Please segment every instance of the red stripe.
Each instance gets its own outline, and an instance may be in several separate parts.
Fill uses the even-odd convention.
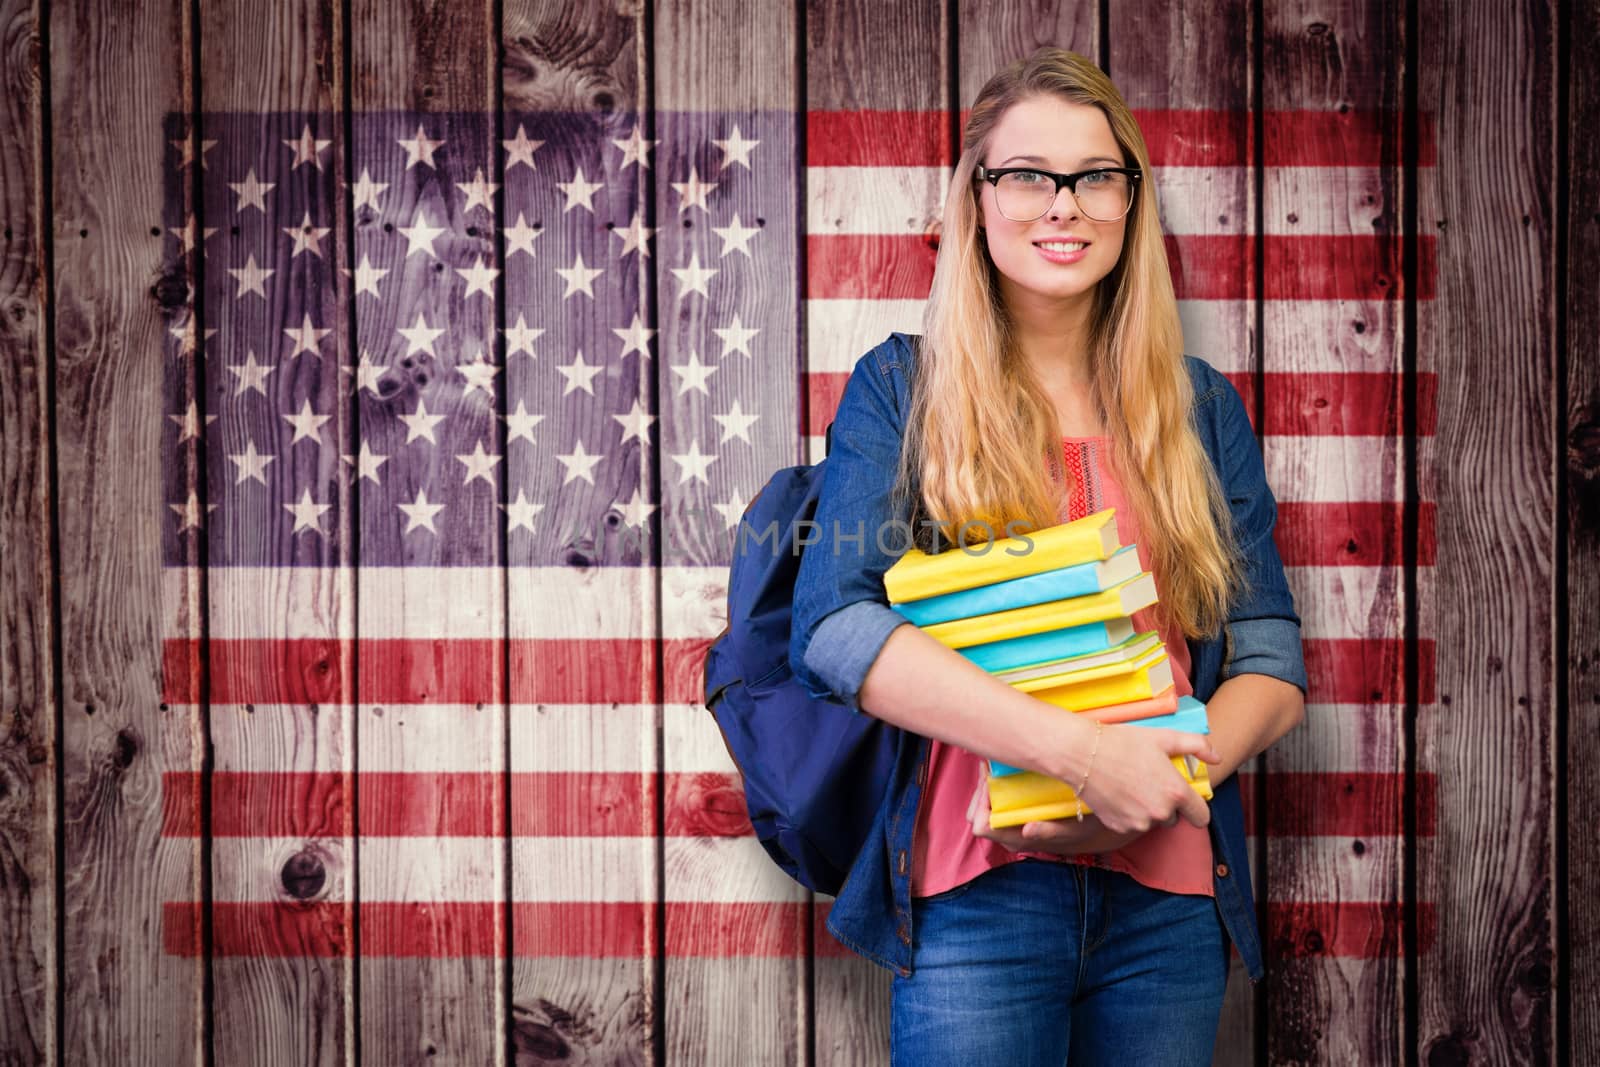
[[[806,112],[806,159],[809,166],[952,166],[948,113],[942,111],[818,111]]]
[[[1404,642],[1398,639],[1360,638],[1351,639],[1305,638],[1302,642],[1310,689],[1307,698],[1308,703],[1401,704],[1405,697],[1402,654]],[[1435,702],[1434,642],[1419,641],[1418,656],[1418,701],[1424,705]]]
[[[1404,385],[1403,375],[1387,372],[1273,372],[1263,375],[1267,415],[1266,430],[1267,436],[1399,436],[1402,429]],[[1417,375],[1417,433],[1422,436],[1433,436],[1436,422],[1436,376],[1430,372]],[[1252,410],[1256,375],[1250,371],[1225,373],[1244,399],[1253,426],[1261,433],[1261,424]]]
[[[935,235],[813,235],[806,237],[807,263],[805,295],[810,298],[894,299],[926,299],[930,289],[938,241]]]
[[[1268,799],[1265,830],[1269,837],[1306,836],[1369,837],[1400,836],[1404,834],[1402,802],[1406,788],[1405,774],[1377,772],[1274,772],[1266,775]],[[1418,773],[1413,791],[1416,808],[1417,836],[1434,837],[1436,830],[1436,777],[1430,773]],[[1241,772],[1239,778],[1247,833],[1254,834],[1258,828],[1253,773]]]
[[[1397,958],[1403,955],[1403,908],[1398,902],[1273,902],[1268,905],[1268,952],[1273,959],[1329,957],[1344,958]],[[1419,902],[1417,906],[1419,954],[1430,953],[1434,940],[1435,914],[1431,903]]]
[[[1403,561],[1403,504],[1399,502],[1289,502],[1278,502],[1274,538],[1284,564],[1290,566],[1399,566]],[[1435,558],[1435,504],[1424,500],[1418,504],[1417,559],[1419,566],[1433,566]]]

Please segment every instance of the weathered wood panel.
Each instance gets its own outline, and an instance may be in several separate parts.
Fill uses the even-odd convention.
[[[1438,167],[1418,173],[1420,236],[1437,241],[1439,306],[1419,322],[1417,370],[1437,378],[1437,465],[1424,473],[1437,487],[1434,599],[1420,604],[1438,635],[1433,665],[1438,706],[1417,718],[1417,772],[1437,776],[1438,833],[1417,843],[1418,899],[1432,902],[1440,938],[1418,962],[1420,1058],[1426,1062],[1549,1062],[1553,1055],[1553,706],[1553,312],[1554,50],[1551,7],[1538,3],[1506,7],[1425,3],[1419,6],[1419,107],[1438,129]]]
[[[164,607],[163,560],[181,561],[196,576],[207,525],[206,488],[200,481],[205,400],[195,392],[202,339],[191,298],[192,279],[181,241],[162,229],[169,195],[183,218],[194,210],[188,184],[200,155],[191,126],[190,28],[178,7],[83,4],[51,11],[50,36],[56,403],[61,620],[64,924],[61,1057],[66,1063],[201,1061],[206,959],[165,950],[177,938],[202,947],[210,925],[199,908],[181,908],[177,930],[162,922],[165,904],[203,901],[200,838],[163,839],[163,775],[199,773],[206,757],[200,671],[204,617],[197,579],[181,584],[175,617]],[[171,799],[168,808],[199,819],[200,796],[195,792]]]
[[[0,425],[4,425],[6,445],[0,455],[0,620],[0,943],[8,946],[0,963],[0,1062],[12,1064],[54,1063],[57,1056],[55,931],[56,717],[51,540],[53,514],[44,271],[47,228],[43,222],[42,95],[38,5],[30,0],[0,2],[0,70],[4,70],[4,102],[0,104],[0,224],[5,229],[0,251]]]

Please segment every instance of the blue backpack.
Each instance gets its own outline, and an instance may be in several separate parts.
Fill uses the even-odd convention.
[[[704,659],[705,701],[741,774],[750,821],[763,848],[786,873],[811,890],[836,896],[869,833],[890,781],[901,730],[837,702],[815,699],[793,675],[789,663],[792,598],[803,548],[795,545],[796,524],[814,517],[827,459],[777,471],[744,510],[737,532],[729,578],[727,626],[711,643]],[[777,538],[756,539],[770,529],[778,531]]]

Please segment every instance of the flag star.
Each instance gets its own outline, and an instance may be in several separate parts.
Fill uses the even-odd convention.
[[[627,227],[613,229],[612,234],[623,239],[623,246],[620,255],[625,255],[637,249],[643,257],[649,257],[651,254],[648,242],[656,229],[644,227],[639,216],[635,214]]]
[[[759,328],[747,328],[742,325],[739,315],[735,313],[732,324],[728,327],[714,328],[713,331],[724,344],[724,348],[719,358],[725,359],[731,352],[738,352],[750,358],[749,341],[760,332]]]
[[[482,390],[487,396],[493,397],[494,376],[499,370],[497,365],[485,361],[481,350],[472,361],[461,364],[456,368],[466,383],[464,394],[469,394],[475,390]]]
[[[321,425],[331,419],[332,415],[317,414],[312,411],[309,399],[304,399],[300,411],[296,414],[287,414],[280,416],[292,425],[295,431],[290,443],[291,445],[302,439],[308,438],[320,443],[319,433]]]
[[[509,521],[508,532],[523,528],[531,533],[535,532],[533,520],[543,509],[543,505],[527,501],[524,489],[519,487],[516,501],[507,504],[499,505],[507,514]]]
[[[480,292],[493,299],[493,283],[500,273],[498,269],[489,266],[487,258],[481,256],[476,265],[468,268],[455,268],[456,272],[467,281],[466,296],[470,296],[476,292]]]
[[[190,166],[193,161],[193,144],[189,137],[170,140],[170,144],[180,152],[179,169]],[[218,143],[215,139],[202,139],[200,143],[200,152],[202,168],[209,167],[204,155]]]
[[[623,426],[623,432],[621,440],[625,442],[631,438],[637,438],[643,445],[648,443],[647,434],[651,425],[657,417],[650,414],[637,398],[626,415],[613,414],[613,418]]]
[[[742,137],[738,126],[734,124],[730,138],[721,140],[713,139],[713,143],[723,152],[724,158],[721,166],[723,170],[728,166],[736,163],[750,169],[749,157],[753,149],[761,143],[759,140],[747,140]]]
[[[604,368],[600,365],[587,365],[580,349],[575,355],[573,362],[566,365],[558,366],[557,369],[566,379],[567,384],[563,391],[563,397],[576,389],[581,389],[593,397],[592,379]]]
[[[656,505],[649,503],[645,498],[641,489],[636,486],[632,498],[626,503],[615,505],[622,513],[625,525],[632,527],[643,527],[647,522],[651,513],[656,510]]]
[[[358,479],[368,479],[381,486],[380,468],[387,460],[387,456],[373,453],[368,443],[363,441],[359,455],[354,457],[345,454],[343,458],[346,463],[356,465],[358,469]]]
[[[570,182],[558,182],[554,184],[568,197],[564,212],[580,206],[593,213],[592,199],[595,192],[602,188],[603,184],[587,182],[581,167],[578,167],[575,178]]]
[[[399,232],[404,235],[408,243],[407,257],[420,251],[430,256],[438,258],[432,246],[435,239],[445,231],[445,227],[434,227],[419,211],[417,223],[410,227],[400,227]]]
[[[268,484],[264,475],[264,469],[275,457],[270,454],[261,454],[257,452],[253,441],[247,440],[246,451],[241,454],[230,454],[229,458],[237,465],[235,485],[240,484],[247,480],[254,480],[264,485]]]
[[[200,419],[196,402],[192,399],[186,411],[183,415],[167,415],[169,419],[179,426],[180,434],[179,439],[180,443],[200,437]],[[206,426],[217,420],[218,416],[213,414],[207,414],[204,419]]]
[[[264,198],[265,194],[275,188],[275,183],[262,183],[257,180],[253,168],[247,171],[246,179],[239,183],[228,183],[230,188],[239,198],[235,208],[237,214],[252,206],[265,213]]]
[[[465,203],[463,214],[470,211],[476,206],[480,206],[492,215],[494,210],[492,199],[495,192],[499,190],[500,184],[487,181],[482,168],[477,168],[473,181],[460,183],[458,187],[465,193]]]
[[[314,165],[319,172],[324,168],[319,154],[332,144],[332,140],[315,138],[308,123],[303,126],[302,133],[298,139],[284,139],[283,144],[295,152],[295,158],[291,166],[291,170],[308,163]]]
[[[320,244],[321,239],[331,232],[331,227],[314,227],[307,210],[299,226],[283,227],[283,232],[295,240],[291,258],[305,252],[309,252],[322,259],[323,254]]]
[[[438,445],[434,435],[434,431],[438,423],[444,420],[445,415],[431,415],[427,413],[424,399],[419,397],[417,410],[410,414],[399,414],[398,418],[407,425],[406,444],[421,436],[431,444]]]
[[[760,417],[754,414],[746,414],[742,412],[739,399],[735,397],[730,412],[712,416],[722,426],[722,434],[719,440],[719,446],[734,437],[749,443],[748,429]]]
[[[295,346],[290,355],[290,359],[302,352],[309,352],[320,358],[319,344],[322,338],[332,332],[331,328],[317,328],[313,326],[308,311],[304,316],[301,326],[297,328],[285,328],[284,332],[294,341]]]
[[[196,349],[197,339],[194,319],[169,327],[169,334],[180,342],[179,355],[185,355],[192,354]],[[218,330],[213,327],[204,330],[204,336],[208,341]]]
[[[354,294],[369,293],[375,297],[381,299],[381,294],[378,283],[385,276],[389,273],[389,269],[376,267],[371,263],[367,254],[363,252],[360,262],[353,271],[355,287]]]
[[[508,174],[519,163],[527,166],[531,169],[536,169],[533,159],[533,153],[545,143],[541,141],[528,138],[523,126],[519,125],[515,137],[510,140],[503,140],[502,144],[508,155],[505,170]]]
[[[574,452],[555,456],[566,469],[563,485],[577,478],[581,478],[588,482],[591,486],[595,484],[592,475],[592,469],[602,459],[604,455],[591,455],[586,452],[580,439],[574,443]]]
[[[690,266],[683,268],[671,268],[671,272],[683,287],[679,293],[680,299],[692,293],[698,293],[709,298],[707,286],[712,277],[718,273],[718,269],[702,267],[699,263],[697,250],[692,253]]]
[[[420,351],[436,356],[433,344],[435,339],[447,331],[443,328],[432,328],[426,322],[423,312],[419,309],[414,324],[409,327],[396,327],[397,332],[408,341],[407,355]]]
[[[444,504],[431,504],[427,499],[425,489],[419,489],[416,498],[410,503],[400,503],[396,505],[407,517],[407,524],[404,533],[409,533],[418,528],[424,528],[433,533],[438,534],[434,524],[434,517],[444,508]]]
[[[532,242],[543,233],[541,227],[528,225],[523,214],[519,212],[516,223],[502,231],[506,241],[506,254],[507,259],[519,252],[524,252],[530,257],[536,257]]]
[[[637,164],[643,169],[647,169],[650,165],[648,154],[651,148],[659,144],[657,140],[644,139],[642,125],[636,125],[627,138],[613,139],[612,143],[623,152],[623,157],[619,170],[624,169],[631,164]]]
[[[592,281],[603,273],[603,268],[587,268],[580,249],[577,253],[573,266],[566,268],[557,268],[555,272],[563,278],[567,286],[562,299],[569,298],[579,292],[593,298]]]
[[[482,478],[493,487],[495,483],[492,474],[494,467],[502,460],[500,455],[485,452],[483,444],[480,440],[475,445],[473,452],[469,454],[458,454],[456,458],[466,466],[467,471],[464,477],[463,485],[469,485],[474,479]]]
[[[748,504],[742,495],[736,489],[726,502],[714,504],[715,509],[722,514],[726,527],[731,528],[737,526]]]
[[[697,352],[691,350],[688,364],[670,366],[671,371],[681,379],[677,395],[681,396],[691,389],[697,390],[706,395],[710,395],[705,383],[709,376],[717,370],[716,366],[701,363]]]
[[[657,330],[644,327],[640,313],[636,312],[629,326],[622,328],[613,328],[613,332],[625,343],[621,355],[626,356],[629,352],[637,350],[645,360],[650,358],[649,343]]]
[[[248,390],[255,390],[264,397],[268,395],[265,385],[265,378],[275,369],[274,365],[261,365],[256,360],[256,355],[253,350],[248,350],[245,363],[232,365],[227,368],[236,376],[236,383],[233,395],[238,396]]]
[[[275,273],[275,269],[258,267],[252,252],[248,257],[244,268],[229,268],[228,271],[239,285],[234,298],[239,299],[253,292],[265,299],[264,282]]]
[[[346,183],[353,193],[353,207],[358,210],[364,206],[369,206],[375,211],[382,211],[377,198],[389,188],[389,183],[378,183],[371,179],[368,169],[364,168],[355,184]]]
[[[688,181],[671,183],[672,188],[680,195],[680,213],[687,211],[691,207],[697,207],[709,214],[709,209],[706,204],[706,197],[718,187],[718,182],[706,182],[700,179],[694,166],[691,166],[691,172]]]
[[[179,534],[191,528],[199,528],[201,523],[201,516],[199,500],[195,491],[191,489],[186,502],[182,504],[168,504],[169,508],[180,516]],[[218,505],[214,503],[207,503],[206,512],[214,511]]]
[[[738,251],[750,258],[749,240],[759,231],[759,227],[742,227],[739,215],[735,212],[731,223],[724,227],[712,227],[713,232],[722,240],[723,246],[720,255],[724,257],[734,251]]]
[[[503,331],[507,348],[507,358],[520,352],[537,359],[537,355],[533,347],[534,343],[545,331],[541,328],[533,328],[528,326],[523,315],[519,314],[516,323]]]
[[[317,504],[312,499],[308,488],[303,490],[300,500],[296,503],[281,505],[294,516],[295,522],[292,533],[296,533],[303,529],[310,529],[320,534],[320,516],[332,507],[328,504]]]
[[[406,170],[420,163],[432,168],[436,166],[433,155],[446,141],[429,139],[424,131],[423,126],[419,123],[413,140],[398,139],[398,143],[405,148],[408,156]]]
[[[525,439],[531,444],[535,444],[534,427],[546,417],[544,415],[530,414],[526,412],[524,402],[519,398],[516,411],[504,416],[508,429],[507,445],[519,439]]]
[[[704,454],[699,451],[697,442],[692,441],[688,452],[670,454],[670,458],[680,466],[679,485],[695,479],[709,483],[707,469],[717,458],[716,453]]]
[[[383,366],[375,364],[366,350],[362,350],[359,359],[359,363],[353,370],[356,376],[356,387],[358,391],[363,389],[376,393],[378,392],[378,383],[387,369]],[[350,373],[353,368],[345,367],[341,369],[346,373]]]
[[[170,232],[179,238],[185,252],[193,251],[197,240],[197,219],[191,214],[183,227],[169,227]],[[202,241],[207,240],[219,230],[215,227],[205,227]]]

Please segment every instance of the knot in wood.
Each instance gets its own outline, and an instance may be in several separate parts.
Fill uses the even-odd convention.
[[[280,876],[285,892],[296,900],[307,900],[319,893],[327,881],[326,869],[320,857],[308,850],[302,850],[289,858],[284,864]]]

